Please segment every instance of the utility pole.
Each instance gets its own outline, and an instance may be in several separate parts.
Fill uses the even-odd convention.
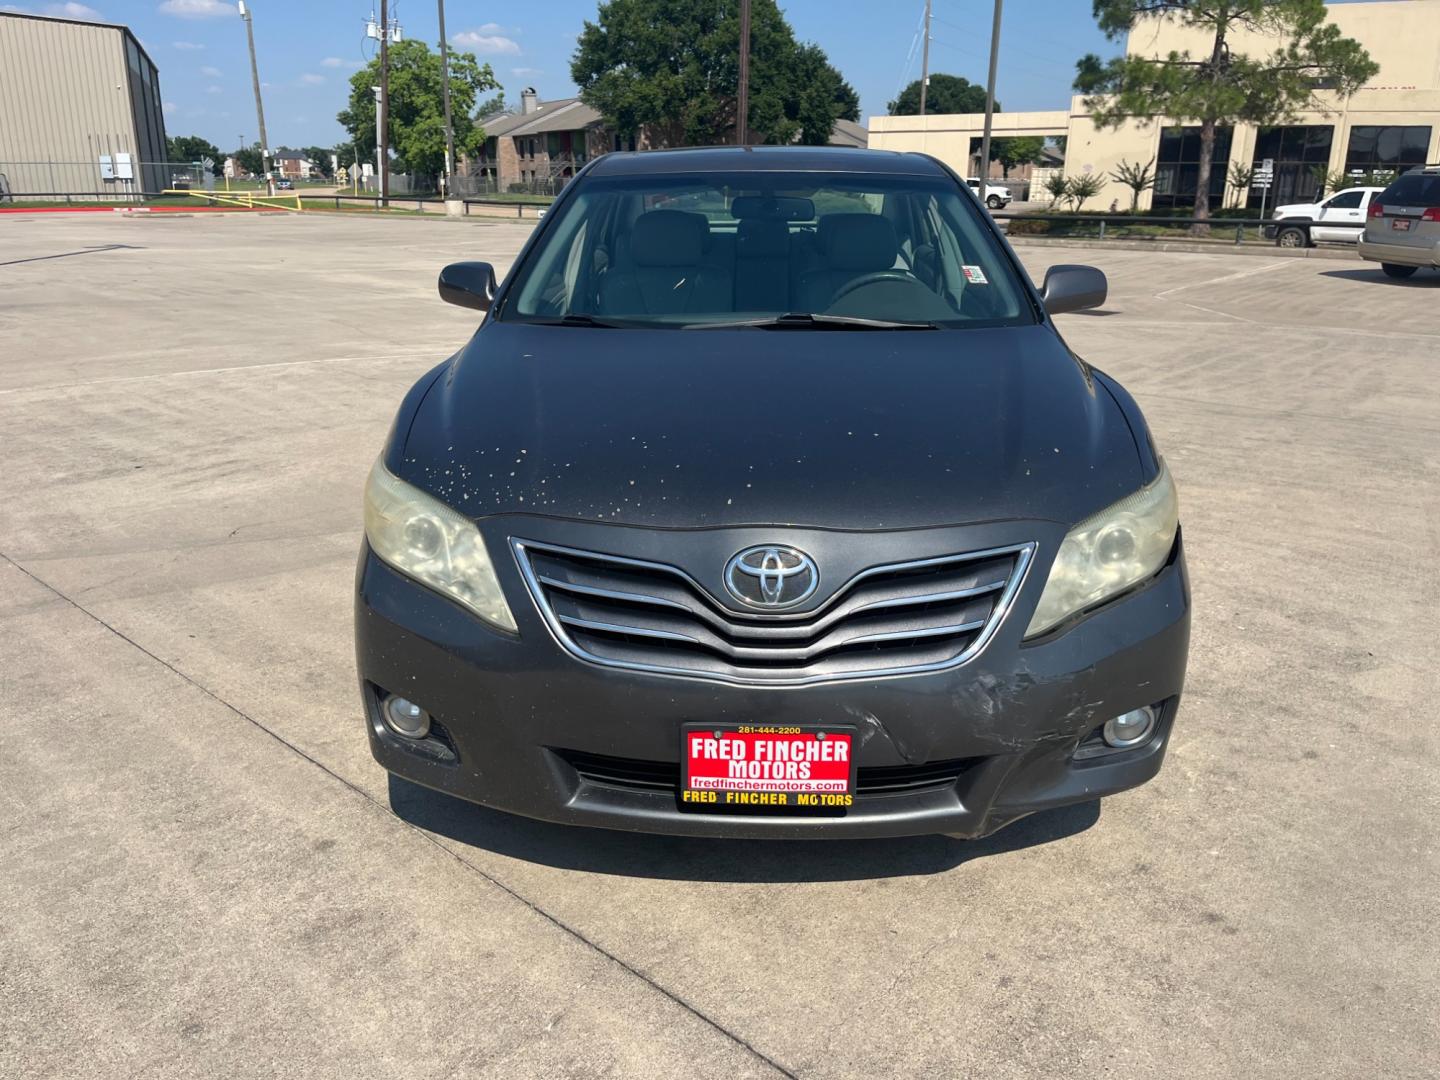
[[[928,80],[928,58],[931,32],[932,0],[926,0],[924,23],[922,51],[922,72],[920,90],[919,115],[926,116]]]
[[[377,167],[380,171],[379,188],[382,206],[388,206],[389,181],[388,166],[388,45],[389,39],[388,0],[380,0],[380,43],[381,77],[380,97],[377,110],[377,131],[378,153]]]
[[[739,68],[736,109],[736,145],[745,145],[749,142],[748,127],[748,115],[751,20],[751,0],[740,0],[739,55]]]
[[[440,47],[440,54],[442,69],[442,91],[446,137],[446,154],[444,184],[444,196],[452,199],[453,176],[455,165],[455,153],[450,91],[450,75],[448,65],[448,47],[445,25],[445,0],[438,0]]]
[[[990,158],[991,136],[995,97],[995,90],[1002,11],[1002,0],[994,0],[994,8],[987,88],[986,106],[982,141],[978,196],[983,204],[987,198],[986,186],[988,179]]]
[[[262,158],[262,168],[268,192],[270,173],[270,155],[263,111],[263,106],[254,39],[252,16],[244,0],[239,0],[239,12],[246,26],[253,86],[256,107]]]

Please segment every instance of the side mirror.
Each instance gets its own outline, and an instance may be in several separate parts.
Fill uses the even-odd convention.
[[[488,311],[492,304],[497,287],[493,266],[486,262],[457,262],[445,266],[439,275],[438,290],[442,299],[449,303],[482,311]]]
[[[1098,307],[1104,303],[1108,289],[1107,279],[1102,271],[1090,266],[1062,264],[1050,267],[1046,273],[1042,290],[1042,299],[1049,314],[1054,315],[1062,313]]]

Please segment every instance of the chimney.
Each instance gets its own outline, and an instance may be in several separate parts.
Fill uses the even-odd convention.
[[[527,115],[538,111],[539,105],[536,90],[532,87],[527,87],[521,92],[522,115]]]

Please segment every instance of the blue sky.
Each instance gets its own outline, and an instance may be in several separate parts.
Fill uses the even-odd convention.
[[[218,0],[89,0],[88,4],[23,0],[0,7],[125,23],[139,37],[160,70],[169,134],[200,134],[225,150],[257,136],[244,27],[233,2]],[[362,36],[372,0],[251,0],[269,136],[272,146],[332,145],[344,137],[335,117],[348,96],[348,78],[374,45]],[[818,43],[861,95],[863,115],[880,114],[903,81],[919,76],[918,30],[925,0],[782,0],[781,6],[800,39]],[[512,102],[525,85],[535,85],[544,99],[572,95],[568,64],[583,20],[596,16],[597,0],[548,0],[544,3],[499,5],[447,0],[447,27],[453,43],[491,64]],[[1109,52],[1112,48],[1095,29],[1086,0],[1010,0],[1005,4],[998,95],[1006,110],[1057,108],[1066,105],[1076,58],[1087,51]],[[984,83],[992,9],[989,0],[935,0],[930,70],[957,74]],[[435,0],[393,0],[406,36],[438,42]]]

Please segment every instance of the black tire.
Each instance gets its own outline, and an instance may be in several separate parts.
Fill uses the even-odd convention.
[[[1407,279],[1413,275],[1416,271],[1418,267],[1407,265],[1388,263],[1381,263],[1382,272],[1388,277],[1395,279]]]
[[[991,195],[986,200],[987,206],[992,210],[996,210],[1000,209],[1004,206],[1004,202],[999,196]]]
[[[1310,246],[1310,239],[1308,230],[1299,226],[1283,226],[1278,229],[1276,237],[1276,245],[1285,248],[1301,248]]]

